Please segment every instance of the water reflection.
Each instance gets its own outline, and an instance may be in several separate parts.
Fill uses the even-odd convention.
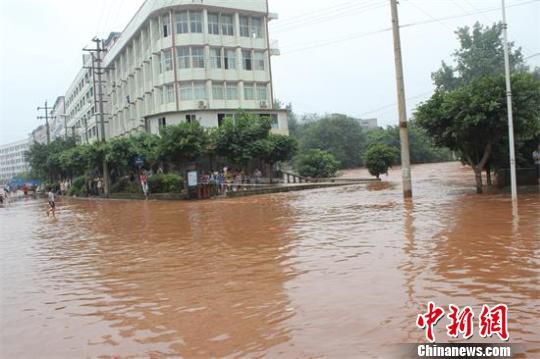
[[[291,239],[284,226],[290,224],[290,209],[279,199],[261,202],[255,199],[242,206],[232,201],[200,203],[176,204],[140,202],[86,202],[68,201],[62,204],[59,226],[53,229],[45,227],[34,228],[35,246],[32,250],[50,261],[39,264],[39,306],[25,305],[24,301],[12,302],[18,309],[44,313],[42,319],[56,333],[39,333],[61,358],[83,355],[75,343],[87,342],[84,355],[140,354],[198,356],[242,356],[246,353],[264,352],[269,347],[288,340],[287,331],[280,323],[292,314],[288,308],[288,299],[283,287],[284,282],[295,275],[286,264],[285,251]],[[31,354],[29,347],[22,349],[25,338],[17,338],[17,349],[7,343],[12,338],[9,332],[1,337],[8,355]],[[19,313],[17,321],[24,323],[25,316]],[[52,316],[44,315],[53,309],[58,312]],[[2,318],[2,322],[10,320],[8,316]]]

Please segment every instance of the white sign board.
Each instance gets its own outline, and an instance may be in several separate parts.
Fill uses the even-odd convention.
[[[198,184],[198,180],[197,171],[189,171],[187,174],[188,183],[188,187],[196,187]]]

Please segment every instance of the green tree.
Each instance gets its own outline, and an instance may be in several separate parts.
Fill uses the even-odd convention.
[[[62,152],[70,149],[76,146],[74,139],[62,139],[60,138],[53,141],[49,144],[42,144],[36,143],[32,144],[26,154],[26,158],[31,168],[31,175],[37,178],[44,180],[55,181],[66,176],[65,169],[62,164]]]
[[[134,146],[136,154],[143,157],[145,162],[145,166],[152,168],[156,170],[158,166],[160,158],[160,144],[161,140],[159,136],[145,132],[143,132],[133,137]]]
[[[502,23],[497,23],[491,26],[483,26],[477,22],[472,29],[468,27],[459,28],[456,32],[461,47],[453,53],[455,62],[454,66],[447,64],[443,61],[440,69],[432,74],[432,78],[436,86],[439,91],[451,91],[474,80],[482,77],[500,74],[504,72],[504,51],[502,33],[503,28]],[[522,53],[520,48],[513,50],[514,44],[510,42],[510,62],[512,67],[512,71],[521,70],[525,70]]]
[[[290,161],[296,153],[298,148],[298,144],[295,138],[289,136],[274,134],[270,133],[266,139],[257,141],[256,145],[258,146],[256,156],[267,164],[272,169],[275,163]],[[272,181],[272,176],[269,177]]]
[[[459,153],[463,161],[471,166],[475,173],[477,192],[482,194],[482,171],[492,156],[495,146],[497,150],[507,146],[507,112],[505,79],[503,75],[498,75],[473,80],[468,84],[450,92],[438,90],[430,99],[418,107],[415,116],[420,126],[425,129],[438,145],[447,147]],[[520,73],[512,76],[514,119],[514,130],[517,144],[538,135],[540,131],[540,82],[530,73]]]
[[[428,163],[446,161],[451,160],[451,153],[447,148],[437,147],[431,138],[424,129],[419,126],[416,121],[412,120],[408,124],[410,149],[410,155],[411,163]],[[385,129],[381,128],[373,130],[367,132],[368,141],[367,148],[374,144],[383,143],[393,148],[396,153],[395,159],[393,164],[399,164],[401,160],[399,126],[390,126]]]
[[[392,147],[382,143],[374,144],[368,147],[364,157],[365,164],[368,170],[371,174],[375,176],[379,179],[381,174],[387,173],[389,168],[391,167],[395,160],[396,154],[396,150]]]
[[[308,122],[303,129],[299,140],[301,152],[305,152],[311,149],[320,149],[332,153],[343,168],[348,168],[360,166],[362,162],[359,156],[363,149],[367,141],[366,136],[357,120],[341,114],[335,114],[324,117],[317,121]]]
[[[300,175],[305,177],[320,178],[327,178],[335,176],[336,173],[339,167],[339,163],[333,154],[329,152],[318,149],[311,149],[299,155],[297,159],[297,164],[296,166]]]
[[[224,123],[219,129],[215,139],[215,150],[217,154],[227,158],[230,162],[238,164],[245,168],[250,160],[257,158],[265,152],[264,143],[259,142],[268,138],[271,127],[271,122],[270,118],[264,117],[259,117],[246,113],[240,113],[235,119],[227,118]]]
[[[204,154],[206,150],[208,142],[208,137],[206,131],[197,121],[193,123],[184,123],[174,126],[168,126],[161,131],[161,139],[159,147],[160,157],[167,161],[181,166],[183,163],[195,160]]]

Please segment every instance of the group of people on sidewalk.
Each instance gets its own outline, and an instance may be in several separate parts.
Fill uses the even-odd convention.
[[[243,184],[262,184],[262,172],[258,169],[256,169],[251,176],[247,175],[243,170],[225,168],[221,171],[217,171],[203,174],[200,179],[200,183],[205,184],[211,184],[216,186],[218,194],[222,194],[228,191],[235,191]]]

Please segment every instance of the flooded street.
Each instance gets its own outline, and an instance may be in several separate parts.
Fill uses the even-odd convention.
[[[425,311],[428,300],[445,307],[449,304],[469,305],[479,314],[482,304],[508,304],[510,343],[526,343],[527,358],[540,358],[540,195],[533,191],[519,196],[519,219],[514,221],[508,194],[475,195],[473,172],[457,163],[415,166],[413,170],[414,201],[402,200],[399,171],[395,170],[383,182],[265,196],[196,202],[112,201],[64,199],[58,203],[57,219],[46,218],[46,200],[20,201],[0,210],[0,250],[2,257],[0,276],[0,358],[14,358],[159,357],[182,357],[391,358],[390,344],[424,342],[424,332],[415,326],[416,315]],[[443,320],[436,328],[437,341],[447,342]],[[351,177],[366,176],[361,171],[346,174]],[[475,329],[474,342],[482,342]]]

